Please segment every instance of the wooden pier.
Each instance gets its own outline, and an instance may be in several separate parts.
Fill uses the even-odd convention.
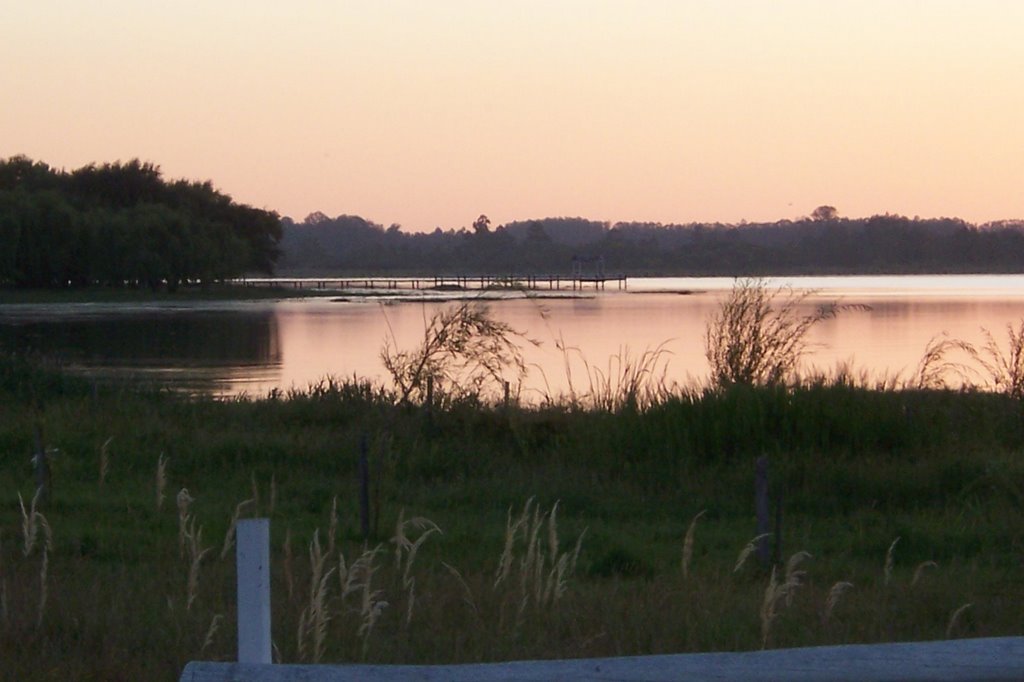
[[[325,277],[301,278],[248,278],[236,280],[235,284],[251,287],[279,287],[299,289],[334,290],[342,291],[361,290],[487,291],[492,290],[564,291],[605,290],[609,282],[620,290],[628,288],[626,275],[598,275],[592,276],[570,275],[520,275],[510,276],[488,275],[436,275],[427,277]]]

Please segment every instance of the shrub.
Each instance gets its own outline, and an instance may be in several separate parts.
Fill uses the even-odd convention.
[[[763,279],[743,279],[736,281],[731,292],[708,322],[705,333],[705,354],[711,366],[712,380],[715,385],[722,386],[733,384],[756,385],[779,385],[792,378],[802,358],[810,348],[806,335],[817,323],[835,316],[841,308],[836,302],[821,305],[808,315],[800,311],[813,291],[797,293],[787,286],[771,290]]]

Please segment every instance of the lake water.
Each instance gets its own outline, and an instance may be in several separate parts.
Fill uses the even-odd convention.
[[[30,348],[62,359],[73,371],[97,377],[132,375],[180,389],[206,391],[219,395],[262,395],[273,389],[303,388],[327,375],[387,381],[378,352],[390,335],[401,348],[413,348],[422,338],[427,319],[448,304],[437,292],[419,291],[392,298],[361,294],[273,301],[204,303],[0,305],[0,347]],[[661,366],[669,383],[696,384],[707,380],[708,366],[704,356],[704,324],[734,283],[730,278],[632,278],[626,291],[595,292],[507,296],[487,301],[494,316],[541,343],[524,349],[532,370],[524,388],[525,397],[586,389],[588,369],[615,375],[617,358],[636,357],[646,350],[661,348]],[[769,283],[816,291],[807,306],[835,300],[867,309],[851,309],[816,326],[809,339],[816,345],[804,366],[829,370],[842,361],[875,377],[912,374],[930,339],[941,332],[976,344],[983,340],[981,328],[988,328],[1005,345],[1005,327],[1024,320],[1024,276],[893,276],[774,278]]]

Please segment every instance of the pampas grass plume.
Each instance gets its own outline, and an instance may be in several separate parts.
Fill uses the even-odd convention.
[[[697,521],[708,511],[705,509],[696,514],[689,525],[684,538],[681,563],[681,568],[684,579],[688,578],[689,567],[692,557],[695,532]]]
[[[960,618],[963,613],[972,606],[972,603],[966,603],[953,612],[948,623],[946,630],[946,638],[948,639],[952,637],[953,633],[957,627]]]
[[[823,617],[823,623],[826,624],[830,621],[832,614],[842,595],[848,590],[855,586],[850,582],[844,581],[840,581],[835,583],[829,591],[825,606]]]
[[[915,569],[911,583],[911,587],[915,587],[923,575],[926,568],[936,568],[939,566],[935,561],[929,560],[920,563]]]
[[[741,551],[739,555],[733,571],[734,573],[739,572],[748,558],[756,549],[758,544],[761,540],[771,536],[771,533],[766,533],[753,537]]]
[[[890,583],[894,566],[894,551],[901,537],[896,537],[887,550],[884,568],[884,585],[888,586]]]
[[[156,473],[156,510],[159,512],[162,508],[165,497],[165,490],[167,482],[167,478],[166,471],[168,460],[162,453],[158,458]]]

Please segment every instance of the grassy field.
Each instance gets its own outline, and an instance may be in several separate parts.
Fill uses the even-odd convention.
[[[0,657],[8,679],[175,679],[189,659],[230,660],[235,656],[234,560],[230,529],[234,516],[267,516],[272,526],[273,639],[279,661],[443,662],[639,654],[1024,634],[1024,409],[1015,398],[977,391],[870,390],[834,380],[786,388],[739,387],[666,395],[649,406],[596,409],[571,404],[525,407],[454,402],[441,409],[399,404],[382,388],[326,381],[306,391],[264,400],[225,402],[115,386],[96,387],[11,356],[0,360]],[[750,555],[737,570],[740,554],[755,535],[753,461],[769,457],[771,493],[782,511],[776,572]],[[50,451],[52,491],[33,508],[32,454],[38,434]],[[370,466],[371,537],[361,535],[359,456],[364,449]]]

